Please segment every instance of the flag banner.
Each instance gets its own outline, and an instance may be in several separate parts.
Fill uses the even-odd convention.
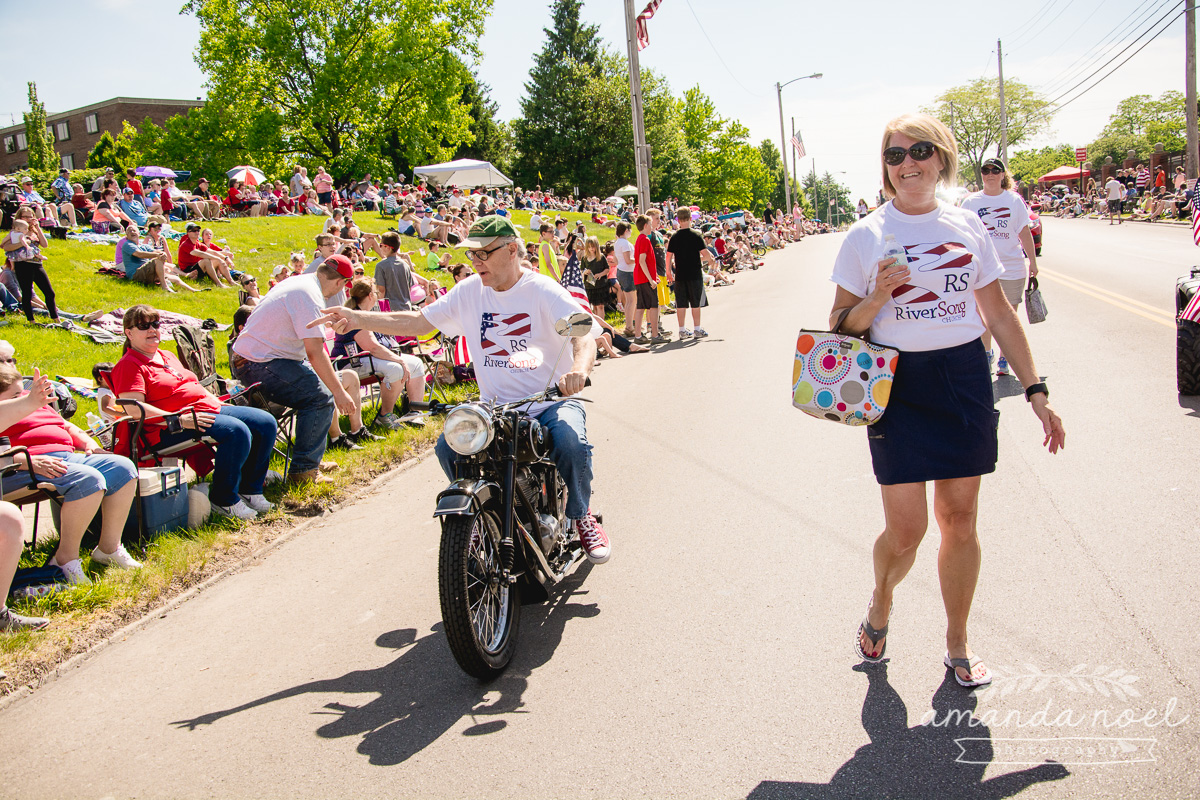
[[[1194,242],[1198,245],[1200,245],[1200,202],[1193,198],[1192,226]]]
[[[635,25],[639,51],[645,49],[649,43],[647,21],[652,18],[663,0],[650,0],[645,9],[639,14],[635,20]]]
[[[591,308],[587,295],[581,270],[577,259],[571,257],[564,268],[561,282],[575,300],[580,303],[583,309],[590,312]]]
[[[797,158],[804,158],[806,155],[806,151],[803,143],[801,139],[794,135],[791,139],[791,143],[796,152]]]
[[[465,336],[459,336],[456,341],[454,346],[452,358],[454,365],[459,366],[464,366],[472,362],[467,347],[467,340]]]

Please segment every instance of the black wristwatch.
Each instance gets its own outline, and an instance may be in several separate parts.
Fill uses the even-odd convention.
[[[1041,393],[1049,397],[1049,392],[1047,384],[1044,382],[1038,382],[1025,389],[1025,395],[1027,402],[1031,402],[1033,394]]]

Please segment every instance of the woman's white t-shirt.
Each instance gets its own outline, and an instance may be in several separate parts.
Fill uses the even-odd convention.
[[[922,215],[901,214],[890,202],[852,226],[838,254],[831,280],[856,296],[864,299],[874,290],[879,262],[883,257],[885,235],[891,234],[907,251],[910,273],[908,283],[896,288],[870,326],[872,341],[907,351],[927,351],[960,345],[980,337],[986,331],[975,301],[974,291],[998,279],[1004,271],[986,230],[974,213],[939,202],[938,209]]]
[[[630,273],[634,271],[634,255],[635,249],[632,243],[626,238],[617,238],[614,242],[614,253],[616,257],[618,271]]]
[[[1004,270],[1003,280],[1025,280],[1027,276],[1026,258],[1019,236],[1020,232],[1029,225],[1029,211],[1021,196],[1011,191],[1003,191],[998,195],[988,195],[983,192],[976,192],[963,199],[960,206],[976,213],[991,237]]]

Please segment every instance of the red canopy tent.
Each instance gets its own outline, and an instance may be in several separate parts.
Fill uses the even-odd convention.
[[[1059,182],[1067,180],[1079,180],[1081,173],[1081,169],[1079,165],[1073,166],[1068,165],[1057,168],[1039,178],[1039,183],[1048,183]],[[1085,179],[1090,176],[1091,172],[1086,168],[1082,170],[1082,175]]]

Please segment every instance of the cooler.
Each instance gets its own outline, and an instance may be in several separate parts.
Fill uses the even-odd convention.
[[[133,502],[141,504],[146,539],[151,539],[162,533],[186,527],[188,522],[188,486],[184,479],[182,467],[174,466],[144,467],[139,469],[139,496]],[[137,507],[131,506],[122,537],[125,542],[139,541]],[[89,525],[84,538],[84,545],[93,548],[99,539],[102,511],[98,513]],[[60,522],[60,509],[58,503],[50,503],[54,525],[58,530]]]

